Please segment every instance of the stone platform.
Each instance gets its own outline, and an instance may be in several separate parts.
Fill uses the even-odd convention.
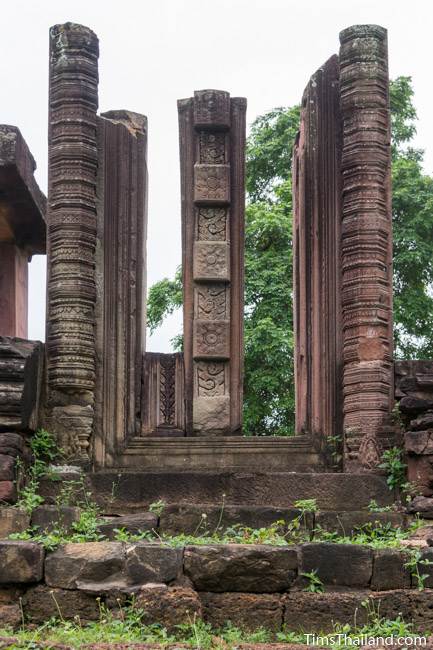
[[[205,436],[195,437],[171,437],[168,431],[167,437],[157,436],[139,436],[130,438],[127,446],[121,455],[121,463],[118,456],[112,460],[115,466],[123,468],[149,471],[162,467],[166,470],[188,471],[195,470],[213,470],[226,469],[284,471],[315,472],[324,470],[324,463],[318,452],[314,449],[311,437],[306,435],[287,437]]]
[[[291,508],[298,499],[316,499],[319,510],[343,511],[364,510],[373,498],[381,506],[392,505],[394,494],[388,489],[385,476],[358,474],[330,473],[274,472],[240,470],[212,471],[117,471],[113,470],[87,474],[87,483],[96,501],[103,507],[113,503],[120,512],[130,512],[146,509],[151,503],[161,500],[168,504],[205,504],[220,507],[226,505],[284,508]],[[49,481],[42,484],[42,494],[48,495],[58,487],[55,483]]]

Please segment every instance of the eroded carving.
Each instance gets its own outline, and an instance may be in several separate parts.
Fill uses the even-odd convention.
[[[202,284],[196,287],[195,296],[196,318],[203,320],[229,320],[229,289],[227,285],[215,284]]]
[[[200,397],[215,397],[227,395],[227,363],[223,362],[210,362],[201,361],[196,363],[196,394]]]
[[[196,164],[194,168],[195,184],[195,189],[194,200],[198,202],[203,202],[228,203],[230,199],[230,169],[229,165],[203,164]]]
[[[201,131],[199,136],[200,156],[200,163],[205,164],[224,164],[227,162],[226,147],[227,137],[224,132],[217,132]]]
[[[212,90],[194,91],[194,122],[197,127],[210,127],[229,128],[230,124],[230,94],[224,91]]]
[[[229,248],[227,244],[223,243],[212,243],[196,242],[194,249],[194,278],[197,280],[229,280]]]
[[[197,209],[197,239],[207,241],[225,241],[227,238],[227,228],[228,208],[220,208],[202,207]]]
[[[194,345],[194,358],[206,357],[229,358],[229,323],[226,321],[201,321],[195,320]]]

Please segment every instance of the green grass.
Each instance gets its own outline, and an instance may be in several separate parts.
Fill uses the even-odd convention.
[[[83,625],[77,617],[74,621],[66,621],[61,618],[51,619],[41,626],[31,629],[25,627],[14,633],[8,629],[0,629],[0,637],[14,636],[18,642],[8,646],[9,650],[36,650],[40,643],[63,643],[75,648],[81,648],[84,644],[99,643],[158,643],[164,646],[176,643],[186,643],[190,648],[234,650],[241,643],[269,643],[274,642],[307,644],[307,634],[285,630],[274,633],[261,628],[253,632],[244,631],[227,622],[223,629],[217,630],[200,620],[191,619],[187,624],[180,625],[170,632],[158,625],[143,625],[143,611],[132,604],[118,610],[114,613],[101,604],[99,620]],[[318,631],[317,636],[334,637],[338,634],[344,634],[351,639],[358,639],[363,636],[374,637],[393,635],[403,637],[416,635],[416,631],[413,626],[405,622],[401,617],[391,620],[381,617],[378,610],[373,607],[369,601],[364,601],[363,606],[367,611],[368,624],[360,626],[355,624],[335,625],[331,634],[323,634]]]

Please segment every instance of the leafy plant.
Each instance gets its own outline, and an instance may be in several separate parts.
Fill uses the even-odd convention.
[[[397,447],[393,447],[383,452],[382,461],[378,468],[384,469],[387,474],[387,484],[391,490],[402,490],[407,486],[406,473],[407,466],[403,461],[403,450]]]
[[[317,570],[312,570],[314,571],[301,573],[301,575],[308,580],[308,585],[304,589],[304,591],[314,593],[324,593],[324,587],[323,583],[317,575]]]
[[[427,558],[423,558],[420,550],[415,548],[410,548],[405,550],[408,557],[407,561],[404,566],[409,569],[412,577],[417,583],[417,587],[420,591],[424,589],[426,580],[430,577],[429,573],[420,573],[420,567],[425,566],[432,566],[433,562]]]
[[[149,512],[151,512],[155,514],[159,517],[161,516],[164,510],[166,505],[165,501],[160,499],[160,500],[154,502],[149,505]]]
[[[51,471],[49,465],[53,461],[57,458],[59,451],[53,435],[44,429],[39,429],[33,436],[30,441],[30,446],[33,456],[33,460],[32,464],[26,473],[26,480],[24,485],[19,487],[16,506],[24,509],[29,513],[44,502],[44,498],[39,493],[40,481],[42,477],[49,475]],[[22,462],[18,459],[18,466]]]
[[[372,513],[379,513],[390,512],[394,510],[395,509],[392,505],[384,506],[380,506],[378,505],[376,500],[372,499],[371,499],[367,507],[368,511]]]

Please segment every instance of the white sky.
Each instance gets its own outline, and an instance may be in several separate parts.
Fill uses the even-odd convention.
[[[176,99],[191,96],[195,89],[218,88],[248,99],[248,121],[277,106],[287,106],[299,102],[309,76],[330,56],[338,51],[338,32],[354,23],[376,23],[388,28],[389,35],[390,76],[412,75],[419,121],[416,144],[426,149],[425,170],[433,173],[432,67],[433,55],[433,4],[428,0],[234,0],[0,0],[0,29],[1,39],[0,76],[2,89],[0,123],[18,125],[38,163],[37,177],[42,189],[46,192],[47,136],[48,31],[51,25],[68,21],[78,22],[91,27],[100,38],[100,111],[124,108],[147,114],[149,123],[149,165],[150,179],[148,245],[148,285],[166,276],[171,277],[180,261],[180,217],[178,139]],[[45,294],[44,258],[35,257],[31,265],[29,337],[44,340]],[[148,342],[148,349],[158,351],[170,350],[169,339],[180,330],[180,314],[173,316]]]

